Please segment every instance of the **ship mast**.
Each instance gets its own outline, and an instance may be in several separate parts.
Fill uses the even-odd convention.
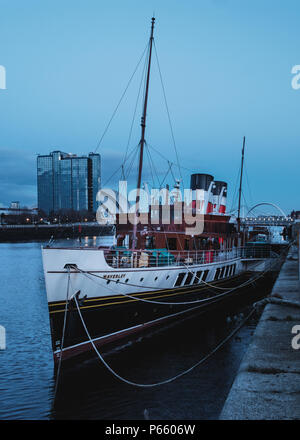
[[[153,36],[155,19],[156,18],[152,17],[151,24],[151,33],[149,43],[149,55],[147,71],[146,84],[144,102],[143,109],[143,113],[141,119],[141,138],[139,143],[140,147],[139,158],[139,164],[137,184],[136,207],[136,214],[138,214],[139,208],[140,194],[142,173],[143,163],[143,157],[145,141],[145,136],[146,120],[148,99],[150,72],[152,52]],[[135,222],[133,229],[133,238],[132,247],[134,250],[136,246],[137,236],[137,223]]]
[[[240,234],[240,213],[241,203],[242,185],[243,172],[244,160],[245,141],[245,137],[244,135],[243,140],[242,154],[241,165],[240,183],[239,190],[239,194],[238,211],[238,215],[237,219],[238,227],[238,234]]]

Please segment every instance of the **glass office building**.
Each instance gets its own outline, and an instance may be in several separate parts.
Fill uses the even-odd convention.
[[[101,184],[101,162],[99,154],[91,153],[87,156],[80,156],[68,154],[58,151],[54,151],[47,155],[38,155],[37,160],[37,176],[38,198],[38,209],[46,214],[73,211],[85,211],[96,212],[97,208],[96,201],[96,196]]]

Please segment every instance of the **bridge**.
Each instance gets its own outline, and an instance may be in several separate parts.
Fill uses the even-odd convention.
[[[276,216],[268,216],[248,217],[248,216],[244,218],[241,218],[241,224],[245,226],[283,226],[287,227],[295,223],[294,219],[290,217]]]
[[[295,223],[295,220],[290,216],[286,215],[284,211],[277,205],[273,203],[266,202],[262,202],[255,205],[250,209],[245,217],[241,219],[241,224],[245,226],[280,226],[287,227]],[[276,209],[280,213],[277,215],[272,214],[262,215],[258,215],[254,214],[255,209],[261,206],[266,206],[271,207]]]

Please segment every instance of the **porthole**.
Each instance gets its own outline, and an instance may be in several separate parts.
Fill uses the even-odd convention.
[[[145,279],[143,278],[141,278],[140,281],[141,282]]]
[[[129,279],[127,278],[125,281],[125,283],[128,283]]]
[[[156,281],[158,278],[159,277],[155,277],[154,281]]]
[[[107,284],[111,283],[110,282],[110,280],[107,280]]]
[[[166,281],[169,277],[169,274],[166,278]]]

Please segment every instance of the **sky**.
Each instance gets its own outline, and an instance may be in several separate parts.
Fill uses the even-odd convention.
[[[0,0],[0,64],[6,69],[6,90],[0,89],[0,205],[7,206],[12,200],[19,200],[23,206],[36,206],[36,155],[58,150],[84,155],[95,150],[149,39],[151,17],[154,12],[156,19],[154,37],[181,170],[173,166],[165,181],[172,187],[175,178],[183,177],[185,187],[189,187],[189,175],[196,172],[212,174],[216,179],[228,182],[229,205],[234,207],[236,203],[236,184],[240,165],[243,136],[246,136],[244,194],[245,209],[261,202],[276,203],[287,213],[300,207],[299,195],[300,129],[299,119],[300,91],[292,88],[292,67],[300,64],[299,22],[300,18],[300,3],[296,0],[191,0],[106,1],[95,0]],[[146,139],[155,169],[151,170],[146,153],[143,180],[151,183],[154,170],[161,183],[169,165],[161,156],[177,164],[156,58],[154,53],[150,84]],[[142,61],[115,116],[97,151],[102,155],[102,183],[106,182],[122,162],[126,150],[143,68]],[[142,103],[139,99],[128,151],[139,143]],[[121,175],[117,173],[108,185],[115,186]],[[134,162],[132,174],[137,170]]]

